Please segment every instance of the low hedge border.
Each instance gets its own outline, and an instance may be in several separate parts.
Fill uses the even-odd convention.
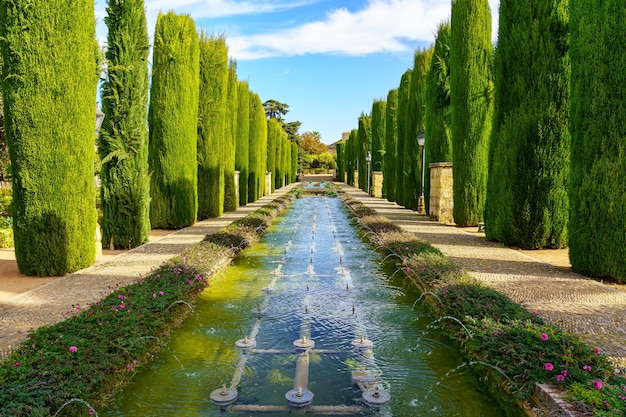
[[[283,211],[297,196],[292,191],[211,235],[131,285],[123,287],[110,286],[110,294],[88,307],[72,306],[67,319],[54,325],[42,327],[32,332],[27,340],[5,360],[0,363],[0,416],[76,416],[96,413],[87,404],[97,407],[107,404],[124,385],[131,381],[137,369],[149,363],[158,353],[163,341],[190,313],[196,295],[207,286],[211,277],[228,263],[240,251],[256,242],[279,213]]]
[[[626,416],[626,380],[622,370],[615,368],[609,358],[584,344],[581,340],[562,331],[514,302],[506,296],[474,279],[459,266],[446,259],[440,251],[403,230],[375,211],[342,192],[341,198],[351,210],[361,226],[367,230],[366,236],[372,243],[385,252],[420,290],[429,311],[440,317],[452,317],[462,321],[463,327],[454,319],[440,321],[444,333],[455,342],[466,357],[482,373],[497,381],[491,389],[505,389],[504,393],[524,402],[530,398],[537,384],[545,384],[560,388],[563,395],[581,415],[608,416]]]

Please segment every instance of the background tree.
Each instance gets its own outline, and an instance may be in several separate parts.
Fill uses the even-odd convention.
[[[224,167],[226,145],[227,121],[226,116],[228,108],[227,102],[228,90],[228,51],[225,38],[221,36],[217,37],[213,36],[208,37],[204,31],[200,33],[199,43],[200,57],[200,80],[198,120],[198,219],[202,219],[218,217],[223,214],[225,188]]]
[[[247,81],[238,81],[237,120],[236,142],[235,165],[235,169],[240,172],[239,183],[239,205],[242,206],[246,205],[248,201],[248,183],[249,161],[249,140],[250,118],[250,93]]]
[[[408,70],[402,75],[398,92],[397,122],[398,130],[398,136],[396,152],[397,157],[395,175],[395,201],[400,205],[406,205],[404,187],[406,172],[405,172],[402,158],[404,150],[407,133],[410,93],[410,89],[412,70]]]
[[[398,89],[393,89],[388,92],[387,98],[385,132],[385,149],[384,164],[383,187],[385,197],[390,201],[395,201],[396,177],[397,150],[398,136],[397,118],[398,100]]]
[[[249,142],[249,164],[248,187],[248,202],[253,202],[265,194],[265,172],[267,164],[268,141],[267,124],[265,113],[260,97],[255,93],[250,93],[250,119]],[[268,194],[272,190],[267,190]]]
[[[422,155],[421,148],[417,142],[417,137],[424,129],[425,101],[425,92],[426,74],[429,69],[432,56],[432,48],[428,49],[423,49],[419,48],[415,53],[414,58],[414,64],[411,77],[407,123],[404,142],[403,163],[406,181],[403,182],[403,187],[404,205],[409,208],[416,210],[418,207],[418,199],[421,192]]]
[[[569,88],[570,64],[568,52],[569,21],[568,0],[559,0],[548,3],[538,0],[529,0],[523,4],[510,0],[501,0],[500,5],[498,44],[495,55],[495,113],[490,145],[490,166],[485,211],[486,238],[527,249],[566,247],[567,241],[569,153],[570,144],[569,121]]]
[[[358,172],[359,188],[369,194],[368,185],[368,166],[366,159],[368,152],[371,152],[371,116],[362,113],[358,120],[358,126],[356,144],[357,142],[357,154]],[[370,167],[370,176],[371,174],[371,165]]]
[[[386,101],[382,100],[374,100],[372,107],[371,114],[371,171],[384,171],[385,140],[386,126]]]
[[[237,139],[236,138],[238,118],[237,114],[238,108],[238,85],[236,69],[237,69],[236,62],[232,60],[229,63],[227,95],[226,102],[226,108],[224,156],[224,211],[234,211],[237,207],[235,183],[235,159]]]
[[[286,115],[289,111],[289,105],[272,99],[269,99],[263,103],[263,107],[267,118],[270,119],[277,119],[278,121],[282,121],[284,115]]]
[[[425,139],[425,166],[428,167],[430,163],[445,162],[452,162],[452,156],[450,85],[450,22],[444,22],[439,25],[432,58],[430,68],[426,76]],[[430,176],[425,174],[425,182],[424,191],[426,209],[429,213]]]
[[[287,134],[290,141],[297,143],[299,142],[300,138],[298,132],[301,125],[301,121],[294,121],[292,122],[283,122],[283,128]]]
[[[121,1],[109,0],[105,20],[108,30],[106,55],[107,77],[102,86],[102,109],[105,116],[98,139],[98,150],[102,163],[100,174],[101,181],[102,241],[105,245],[113,244],[115,248],[125,249],[138,246],[148,241],[150,232],[150,182],[148,164],[148,133],[146,124],[148,104],[148,63],[149,41],[143,0],[133,0]]]
[[[321,136],[317,135],[312,132],[304,132],[301,136],[299,143],[300,148],[302,149],[304,153],[318,155],[328,151],[328,147],[321,142]]]
[[[187,15],[178,15],[170,12],[158,15],[155,33],[149,111],[149,165],[151,173],[151,198],[150,215],[152,226],[156,228],[181,228],[195,223],[198,206],[197,182],[198,178],[197,152],[199,87],[199,58],[198,37],[193,19]]]
[[[626,108],[623,101],[626,96],[626,55],[623,51],[626,46],[626,22],[624,18],[624,3],[620,0],[570,0],[571,113],[571,168],[569,188],[570,208],[569,233],[569,253],[572,266],[575,270],[590,276],[611,277],[621,282],[626,282],[626,244],[624,232],[626,228],[626,131]]]
[[[452,0],[450,64],[450,87],[452,111],[452,130],[454,182],[453,186],[454,200],[453,216],[457,225],[464,226],[477,225],[483,218],[484,203],[486,197],[488,152],[493,110],[493,47],[491,41],[491,16],[488,0]]]
[[[38,2],[19,0],[0,1],[0,45],[2,52],[2,84],[5,114],[5,126],[13,174],[12,181],[15,254],[19,270],[26,275],[61,275],[92,265],[95,255],[95,242],[94,235],[96,226],[95,189],[93,180],[95,103],[98,74],[98,49],[95,39],[94,1],[82,0],[53,0]]]

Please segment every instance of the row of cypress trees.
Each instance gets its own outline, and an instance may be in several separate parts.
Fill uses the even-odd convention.
[[[106,54],[107,76],[102,85],[102,107],[106,116],[96,143],[102,163],[101,178],[102,231],[104,244],[127,249],[147,242],[151,228],[180,228],[255,200],[265,194],[265,173],[267,166],[268,123],[260,97],[248,89],[248,83],[236,79],[236,63],[229,62],[225,38],[197,32],[193,19],[188,15],[160,14],[156,23],[151,80],[148,71],[149,43],[146,24],[144,0],[108,0],[105,21],[109,29]],[[5,123],[12,165],[15,249],[19,270],[26,275],[61,275],[90,265],[94,262],[96,220],[94,176],[94,128],[96,91],[102,58],[95,37],[94,2],[61,0],[38,2],[13,0],[0,2],[0,43],[2,54],[2,84],[6,116]],[[294,180],[298,150],[280,138],[279,187]],[[239,202],[234,187],[234,169],[240,170]]]
[[[569,247],[572,268],[589,275],[626,281],[626,267],[622,261],[626,252],[626,172],[625,83],[622,68],[626,59],[622,52],[626,37],[626,23],[618,18],[623,8],[616,0],[604,1],[558,0],[549,4],[539,0],[500,0],[498,44],[494,52],[491,40],[491,16],[487,0],[452,0],[452,21],[439,26],[431,60],[417,61],[423,50],[416,51],[414,68],[403,74],[398,88],[390,91],[387,100],[387,126],[385,139],[384,192],[388,200],[413,208],[419,182],[415,180],[415,162],[421,162],[411,141],[420,126],[414,121],[423,117],[426,138],[425,163],[452,161],[454,169],[454,221],[460,225],[474,225],[484,220],[487,238],[528,249]],[[339,148],[343,153],[338,159],[349,174],[356,161],[353,149],[365,146],[352,136]],[[416,94],[424,94],[425,116],[420,113]],[[418,74],[425,74],[425,85],[413,85],[421,82]],[[378,134],[373,132],[371,151]],[[428,178],[427,174],[425,194],[428,198]],[[427,71],[417,71],[418,63]]]

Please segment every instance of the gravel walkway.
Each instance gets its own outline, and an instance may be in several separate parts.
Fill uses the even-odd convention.
[[[477,279],[504,293],[516,302],[569,333],[580,337],[585,343],[612,357],[617,365],[626,367],[626,286],[607,285],[573,272],[570,268],[559,267],[540,261],[518,251],[487,240],[481,234],[468,232],[457,227],[440,223],[383,199],[376,199],[353,187],[338,183],[337,185],[351,196],[416,236],[437,248],[448,258],[459,265]]]
[[[13,347],[17,347],[28,335],[29,330],[53,324],[66,318],[69,311],[78,306],[85,307],[103,298],[116,288],[134,283],[140,278],[171,258],[179,254],[188,247],[201,241],[208,234],[215,232],[290,191],[297,183],[278,189],[273,195],[263,197],[255,202],[239,208],[234,212],[228,212],[219,218],[201,221],[192,226],[176,231],[162,238],[116,256],[107,261],[59,278],[44,285],[0,303],[0,360],[9,353]]]

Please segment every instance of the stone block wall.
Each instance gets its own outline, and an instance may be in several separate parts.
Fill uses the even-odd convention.
[[[429,164],[430,172],[430,184],[429,213],[430,217],[443,223],[453,224],[453,171],[451,162],[442,162],[440,163],[433,163]]]
[[[376,198],[382,198],[383,180],[383,172],[381,171],[375,171],[373,172],[372,173],[372,180],[371,195]]]

